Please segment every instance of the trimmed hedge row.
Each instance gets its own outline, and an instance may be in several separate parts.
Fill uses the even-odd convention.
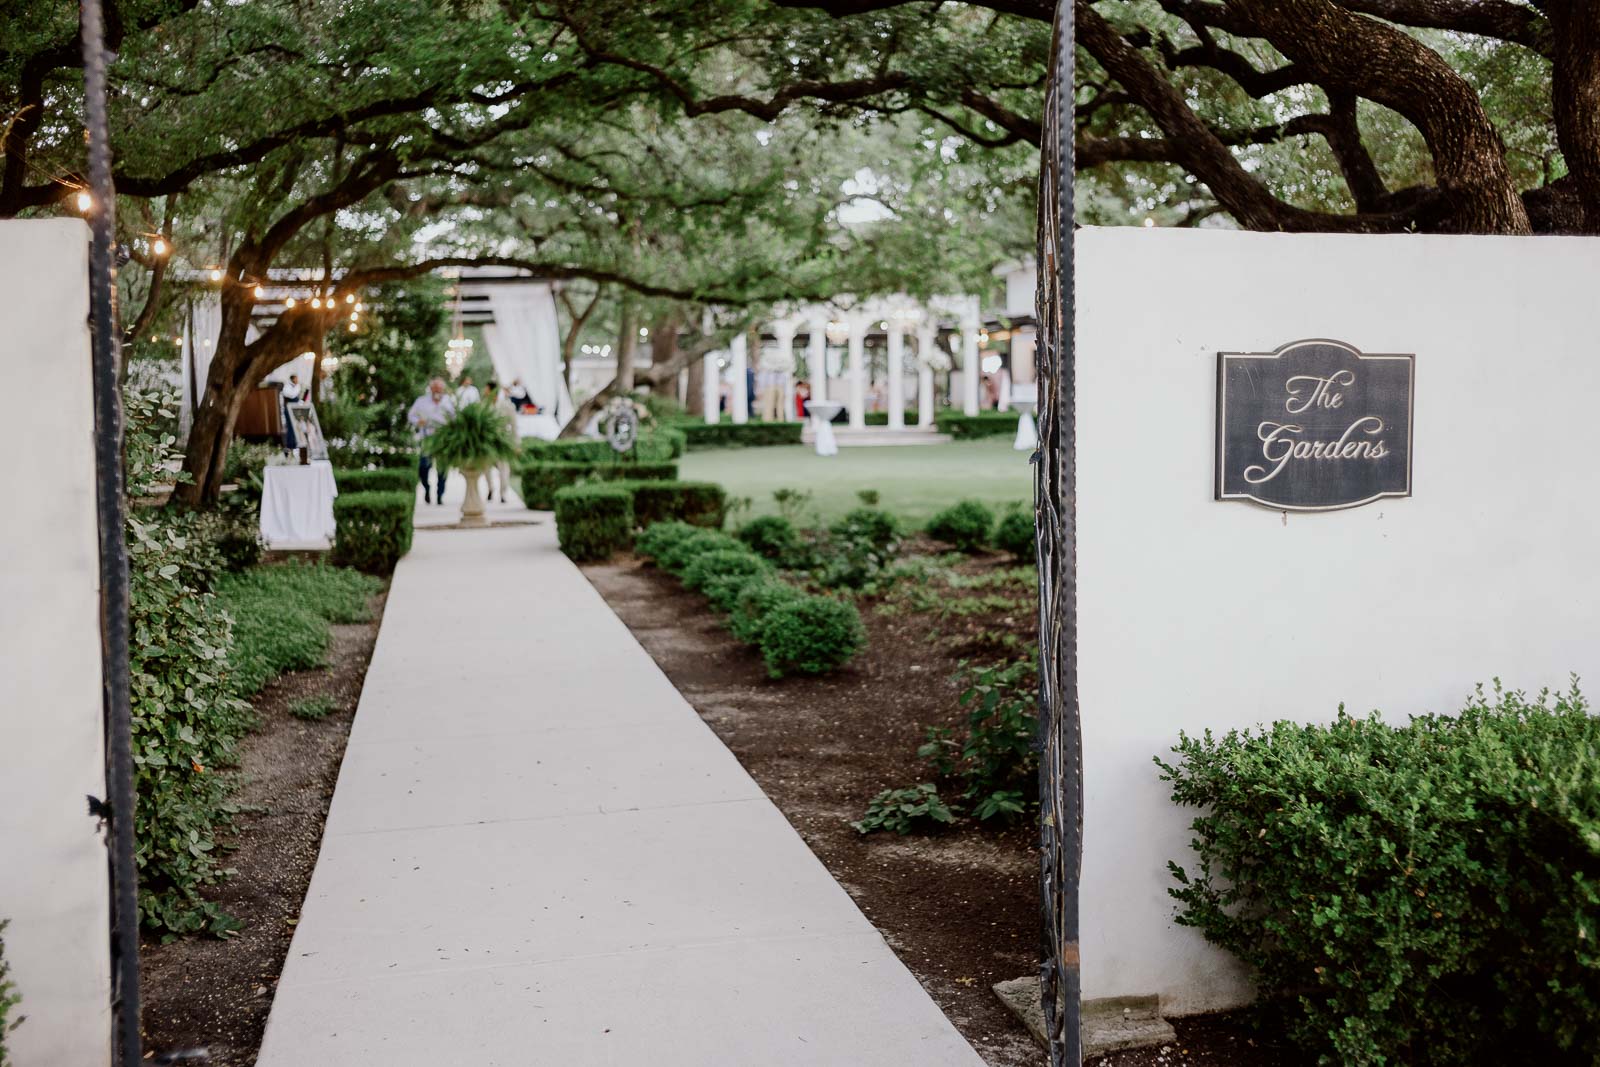
[[[958,439],[969,439],[993,436],[1015,436],[1020,415],[1013,411],[1003,412],[989,411],[970,416],[954,410],[940,411],[935,416],[935,423],[938,430]]]
[[[636,551],[682,580],[686,587],[703,592],[716,610],[729,615],[729,629],[739,640],[758,647],[770,675],[829,673],[843,666],[865,646],[866,634],[853,602],[804,592],[779,578],[774,566],[733,536],[675,521],[651,525],[639,536]]]
[[[526,508],[548,510],[553,508],[556,493],[562,488],[588,481],[618,481],[677,480],[678,466],[671,462],[606,463],[600,464],[577,461],[538,461],[525,464],[519,470],[521,495]]]
[[[329,459],[336,468],[350,470],[373,469],[416,469],[418,465],[418,454],[414,449],[387,449],[344,446],[329,446]]]
[[[385,468],[376,470],[354,469],[335,469],[333,473],[338,491],[340,495],[364,492],[414,492],[419,480],[415,469]]]
[[[733,447],[751,447],[800,444],[804,424],[800,422],[750,422],[738,425],[726,420],[714,424],[686,422],[675,427],[685,434],[688,449]]]
[[[353,567],[372,574],[389,574],[412,545],[415,492],[411,491],[359,492],[338,495],[333,504],[337,532],[331,558],[335,564]]]
[[[726,495],[721,486],[714,483],[667,481],[586,482],[557,490],[553,500],[559,543],[571,558],[587,562],[606,558],[615,552],[632,547],[635,529],[673,521],[697,529],[720,530],[726,515]],[[619,496],[627,500],[626,525],[621,525],[615,499]]]
[[[616,551],[627,548],[633,537],[634,523],[632,493],[627,487],[615,484],[592,483],[563,488],[555,494],[554,505],[559,545],[563,552],[574,561],[587,562],[607,559]]]
[[[880,412],[864,412],[864,425],[871,427],[880,427],[889,425],[889,412],[884,411]],[[918,424],[919,414],[917,410],[909,410],[905,412],[904,422],[907,427],[912,427]]]
[[[546,441],[528,438],[522,444],[524,454],[540,461],[599,464],[617,464],[620,456],[605,439],[581,439]],[[640,435],[628,459],[620,462],[659,463],[682,457],[686,444],[684,432],[676,427],[660,427]]]

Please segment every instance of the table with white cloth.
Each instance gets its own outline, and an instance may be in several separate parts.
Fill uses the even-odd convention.
[[[336,531],[333,503],[337,490],[331,461],[316,460],[304,465],[268,465],[263,470],[263,489],[260,513],[261,537],[268,547],[311,546],[325,547],[332,542]]]
[[[518,414],[516,418],[518,439],[531,437],[543,440],[555,440],[560,436],[561,426],[553,415],[543,413],[535,414]]]
[[[808,410],[813,421],[815,436],[815,449],[818,456],[835,456],[838,452],[838,444],[831,425],[832,419],[844,410],[845,405],[812,399],[808,404]]]

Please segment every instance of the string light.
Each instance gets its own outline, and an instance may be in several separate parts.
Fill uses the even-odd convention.
[[[258,285],[253,288],[253,295],[256,300],[261,300],[265,297],[265,292],[262,286]]]
[[[290,297],[285,300],[285,309],[293,309],[296,305],[296,301],[294,297]]]
[[[355,312],[360,313],[364,311],[364,305],[361,303],[357,303],[355,306]]]
[[[210,278],[212,282],[222,282],[224,275],[224,273],[221,269],[213,268],[210,271]]]
[[[151,247],[152,252],[156,257],[165,256],[169,250],[167,244],[164,239],[158,236],[153,241]]]
[[[77,195],[76,200],[77,206],[80,212],[87,213],[93,208],[93,199],[89,192],[80,190]]]
[[[351,321],[348,326],[349,332],[354,333],[358,331],[358,325],[356,321]]]
[[[320,309],[322,305],[321,297],[313,297],[311,303],[312,309]]]
[[[352,294],[347,294],[345,300],[346,304],[355,304],[355,298],[353,292]]]

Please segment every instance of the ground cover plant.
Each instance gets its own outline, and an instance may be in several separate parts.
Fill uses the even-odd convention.
[[[1197,860],[1172,864],[1179,920],[1250,965],[1264,1002],[1282,1010],[1288,1032],[1316,1062],[1342,1064],[1595,1063],[1600,1042],[1600,723],[1575,685],[1563,695],[1479,691],[1458,716],[1424,715],[1402,724],[1341,714],[1327,726],[1280,722],[1258,730],[1182,737],[1171,761],[1157,760],[1175,802],[1201,811],[1192,824]]]
[[[261,566],[240,574],[226,576],[217,583],[220,602],[234,620],[231,659],[236,692],[248,697],[283,671],[307,669],[321,664],[329,641],[329,624],[361,622],[370,618],[369,598],[383,588],[381,580],[358,571],[319,563],[286,562]]]

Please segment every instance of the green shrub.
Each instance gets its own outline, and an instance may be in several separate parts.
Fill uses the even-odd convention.
[[[661,463],[668,462],[682,455],[684,448],[683,435],[676,431],[666,432],[662,429],[641,433],[633,449],[625,455],[617,453],[606,439],[572,439],[549,441],[530,439],[523,443],[524,455],[541,462],[574,462],[595,465],[627,465],[633,463]]]
[[[1014,411],[1004,412],[990,411],[968,416],[954,410],[945,410],[935,414],[935,424],[939,432],[948,434],[958,439],[971,439],[994,436],[1015,436],[1020,416]]]
[[[880,427],[889,425],[889,411],[873,412],[864,412],[864,425],[871,427]],[[907,427],[913,427],[918,425],[919,415],[915,409],[905,411],[904,422]]]
[[[861,835],[880,830],[891,830],[903,836],[928,824],[930,829],[955,822],[955,814],[940,797],[936,785],[925,783],[913,787],[887,790],[880,793],[871,800],[862,819],[851,824]]]
[[[766,618],[778,605],[799,600],[805,595],[794,586],[769,574],[760,576],[742,585],[734,596],[730,611],[729,630],[739,640],[747,644],[759,645]]]
[[[819,674],[836,670],[850,660],[865,645],[865,631],[854,603],[823,596],[804,596],[795,601],[776,605],[768,614],[761,628],[761,651],[769,672],[775,678],[794,673]]]
[[[742,544],[735,538],[719,530],[699,529],[694,535],[683,539],[665,549],[657,558],[658,565],[679,577],[686,567],[700,554],[722,549],[744,550]]]
[[[220,933],[238,925],[201,892],[224,876],[213,857],[217,833],[229,823],[228,779],[217,770],[233,761],[234,746],[251,722],[250,708],[235,696],[229,664],[233,643],[231,622],[211,590],[224,566],[202,514],[169,508],[132,508],[128,515],[131,740],[137,802],[133,813],[141,924],[150,929],[174,934],[207,930]],[[150,499],[171,479],[170,466],[178,457],[172,436],[161,428],[176,405],[173,398],[130,390],[126,394],[125,466],[129,498]]]
[[[0,919],[0,1067],[5,1067],[11,1062],[8,1056],[6,1039],[23,1021],[23,1016],[12,1017],[14,1011],[21,1002],[20,994],[16,986],[9,978],[9,965],[5,959],[3,934],[7,925],[6,921]]]
[[[860,507],[851,510],[829,528],[830,537],[821,551],[819,581],[831,588],[860,589],[877,577],[893,558],[899,539],[898,524],[892,515],[874,508]]]
[[[654,523],[644,528],[635,540],[635,551],[640,557],[656,560],[673,547],[697,533],[700,529],[680,520]]]
[[[964,685],[957,702],[967,711],[966,736],[958,739],[950,728],[930,727],[917,753],[941,779],[955,778],[962,784],[961,806],[980,820],[1000,819],[1010,821],[1038,803],[1038,759],[1034,746],[1038,731],[1036,659],[1031,658],[1006,665],[973,668],[963,663],[957,680]]]
[[[519,455],[519,446],[513,423],[499,412],[489,400],[482,400],[457,408],[450,417],[423,441],[423,450],[443,467],[461,470],[482,469],[499,461],[508,461]]]
[[[1035,516],[1030,512],[1015,508],[1002,516],[996,526],[993,541],[996,548],[1009,553],[1021,561],[1030,562],[1036,560]]]
[[[712,578],[732,574],[749,574],[765,572],[770,569],[767,563],[741,545],[736,548],[719,549],[699,554],[684,569],[680,579],[687,588],[698,591]]]
[[[801,548],[801,540],[793,523],[783,516],[764,516],[752,520],[741,527],[737,534],[739,540],[763,557],[771,561],[783,563],[795,557]]]
[[[415,492],[363,492],[339,495],[334,502],[336,536],[331,558],[334,563],[357,568],[372,574],[389,574],[412,545]]]
[[[1346,1065],[1569,1064],[1596,1062],[1596,1020],[1600,1018],[1600,726],[1575,686],[1561,697],[1479,692],[1458,717],[1426,715],[1399,725],[1341,714],[1328,726],[1279,722],[1258,732],[1181,738],[1173,765],[1158,760],[1176,803],[1200,810],[1192,825],[1198,860],[1184,867],[1171,863],[1180,921],[1250,964],[1263,999],[1287,1010],[1289,1035],[1310,1059]]]
[[[339,494],[366,492],[401,492],[413,494],[419,481],[415,469],[384,468],[373,470],[358,469],[354,470],[334,469],[334,476]]]
[[[649,481],[630,482],[636,519],[642,526],[664,521],[676,520],[711,529],[720,529],[725,522],[727,506],[726,493],[720,485],[706,482]]]
[[[563,488],[554,497],[554,509],[560,548],[570,558],[579,562],[603,560],[631,545],[634,525],[631,493],[627,489],[605,484],[589,484]]]
[[[752,422],[737,424],[725,420],[711,426],[701,422],[680,423],[677,427],[684,433],[688,449],[698,449],[729,447],[749,447],[800,444],[804,424],[799,422]]]
[[[991,509],[976,500],[964,500],[936,514],[926,525],[925,532],[934,539],[951,545],[960,551],[971,552],[982,548],[987,542],[990,532],[995,527],[995,517]]]
[[[526,506],[532,509],[551,510],[556,492],[568,486],[593,481],[675,480],[678,475],[678,465],[664,462],[660,463],[595,464],[583,462],[560,462],[537,460],[523,465],[520,470],[521,495]]]
[[[361,622],[370,618],[369,598],[383,587],[380,580],[359,572],[321,564],[288,563],[265,566],[219,580],[217,592],[221,603],[233,620],[234,645],[231,660],[236,691],[242,696],[250,696],[285,671],[311,669],[322,665],[330,638],[329,624]]]

